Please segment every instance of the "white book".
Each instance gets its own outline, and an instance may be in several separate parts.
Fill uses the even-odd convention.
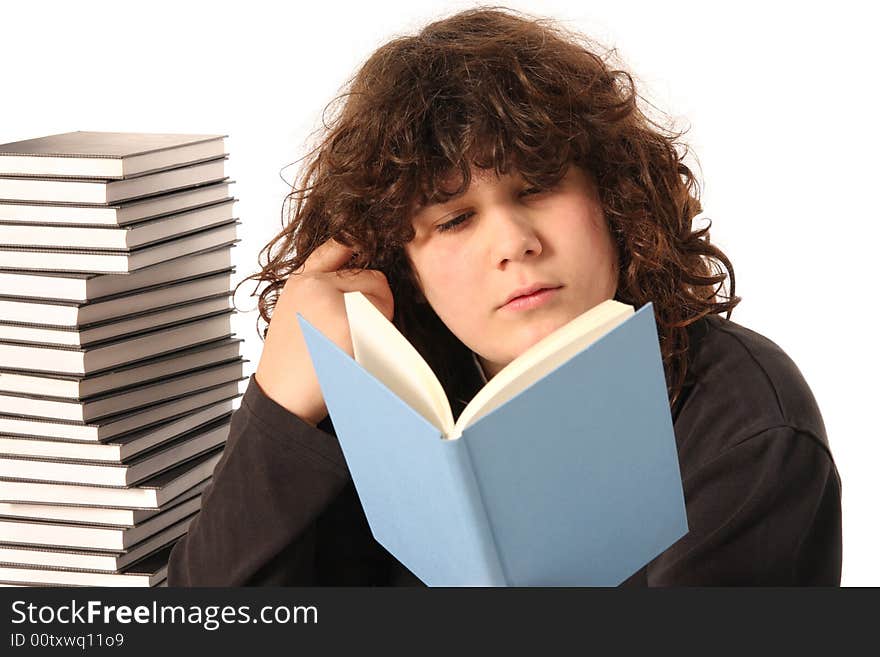
[[[172,442],[123,464],[114,464],[86,461],[58,460],[42,460],[33,458],[0,456],[0,478],[9,478],[62,483],[75,483],[99,486],[129,486],[216,447],[226,441],[229,431],[229,420],[223,419],[187,434]]]
[[[160,474],[136,486],[124,488],[38,482],[0,479],[0,501],[19,502],[129,508],[134,509],[156,509],[211,476],[222,455],[222,449],[196,458],[173,469]]]
[[[0,519],[0,535],[6,543],[99,550],[122,551],[147,538],[190,515],[199,511],[201,502],[200,498],[187,501],[159,514],[136,526],[129,528],[49,522],[36,522],[13,519]]]
[[[193,514],[133,546],[126,551],[116,552],[76,550],[8,544],[0,544],[0,562],[8,565],[48,567],[63,569],[110,571],[120,570],[171,544],[185,534],[190,524],[197,514]]]
[[[7,246],[71,249],[104,249],[129,250],[224,223],[233,219],[234,198],[219,203],[126,225],[120,227],[37,225],[0,222],[0,244]]]
[[[226,177],[224,173],[225,157],[203,163],[141,175],[121,180],[57,178],[0,177],[0,199],[25,201],[104,205],[149,196],[213,182],[220,182]]]
[[[67,399],[78,401],[144,384],[152,383],[174,375],[237,359],[242,339],[238,338],[224,337],[219,339],[174,351],[85,377],[50,373],[29,373],[0,369],[0,392]]]
[[[231,250],[234,246],[233,241],[219,246],[164,261],[131,273],[115,274],[93,274],[72,272],[0,270],[0,295],[10,297],[45,299],[58,302],[65,301],[82,304],[95,300],[107,299],[115,295],[131,293],[201,275],[227,270],[232,266]]]
[[[120,571],[115,573],[28,567],[0,566],[0,581],[11,585],[42,586],[50,585],[55,586],[122,587],[147,587],[158,586],[166,580],[168,558],[171,551],[171,545]]]
[[[236,240],[236,227],[240,222],[236,220],[211,228],[128,251],[68,250],[31,249],[24,247],[0,247],[0,269],[44,270],[98,273],[129,273],[151,265],[211,248],[229,244]]]
[[[8,143],[0,145],[0,175],[20,175],[49,177],[124,178],[145,173],[221,157],[224,153],[224,135],[137,133],[77,131]]]
[[[26,418],[8,415],[0,415],[0,433],[39,438],[54,438],[86,442],[102,442],[118,436],[154,425],[212,403],[231,398],[241,393],[240,386],[244,380],[232,381],[164,401],[130,413],[124,413],[83,424],[79,423]]]
[[[8,201],[0,201],[0,222],[65,225],[119,226],[189,210],[223,201],[230,200],[229,185],[235,182],[227,179],[221,182],[209,184],[121,203],[103,206],[88,205],[80,206],[67,204],[40,202]]]
[[[89,422],[125,412],[130,412],[172,398],[225,382],[241,380],[244,376],[244,358],[234,362],[223,363],[183,373],[156,381],[84,400],[73,400],[9,394],[0,392],[0,414],[8,414],[46,419],[64,420],[76,422]]]
[[[173,326],[188,320],[232,309],[232,292],[227,290],[206,298],[196,298],[173,306],[154,309],[79,328],[51,327],[0,323],[0,341],[23,342],[45,345],[79,347],[86,348],[115,339],[120,339],[147,331]]]
[[[43,346],[0,342],[0,368],[82,375],[87,375],[115,367],[231,335],[231,310],[200,318],[195,318],[180,324],[144,332],[84,348],[56,346],[49,345]]]
[[[78,524],[101,525],[111,525],[123,527],[132,527],[149,519],[159,513],[163,512],[180,503],[200,496],[210,483],[212,479],[206,479],[157,509],[128,509],[66,505],[36,504],[13,502],[0,502],[0,517],[64,522]],[[0,561],[7,560],[0,557]]]
[[[85,303],[65,302],[9,297],[0,297],[0,317],[3,322],[58,327],[71,330],[120,319],[128,315],[166,308],[191,300],[218,295],[231,289],[233,268],[223,272],[186,279],[173,283],[156,286]]]
[[[102,443],[94,443],[56,439],[37,438],[32,436],[8,436],[0,435],[0,455],[66,459],[119,463],[178,438],[187,432],[195,430],[216,419],[229,417],[234,410],[236,396],[229,399],[221,400],[138,431],[132,432]]]

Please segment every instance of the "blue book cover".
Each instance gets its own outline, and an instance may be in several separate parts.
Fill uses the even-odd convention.
[[[459,438],[451,439],[303,318],[298,316],[334,427],[375,539],[428,586],[617,586],[688,532],[678,459],[652,305],[648,304],[513,397],[464,427]]]

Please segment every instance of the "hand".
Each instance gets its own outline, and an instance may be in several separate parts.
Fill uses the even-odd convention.
[[[337,271],[350,260],[353,250],[331,239],[316,249],[308,258],[299,272],[290,276],[277,300],[270,322],[255,377],[264,393],[279,404],[314,426],[327,416],[327,410],[311,360],[296,317],[298,312],[341,348],[353,356],[353,350],[343,298],[344,292],[361,291],[391,322],[394,311],[393,296],[385,276],[378,270]]]

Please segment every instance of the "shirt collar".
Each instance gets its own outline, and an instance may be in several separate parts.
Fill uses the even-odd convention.
[[[482,366],[476,354],[472,351],[472,356],[478,373],[481,380],[482,385],[486,384],[488,380],[486,376]]]

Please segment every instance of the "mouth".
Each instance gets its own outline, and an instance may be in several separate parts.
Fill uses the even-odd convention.
[[[563,286],[539,283],[517,290],[509,296],[505,302],[499,308],[518,310],[536,307],[549,300]]]

